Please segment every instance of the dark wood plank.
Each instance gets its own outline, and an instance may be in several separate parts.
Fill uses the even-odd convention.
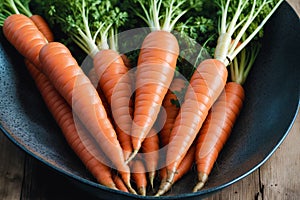
[[[1,132],[0,133],[0,199],[3,200],[9,200],[20,199],[20,197],[22,186],[24,170],[24,152],[22,151],[9,141],[7,137]]]
[[[228,187],[215,194],[210,197],[209,197],[204,200],[225,200],[223,199],[230,200],[242,200],[240,199],[247,200],[259,200],[259,170],[256,170],[256,171],[252,173],[243,179]]]
[[[282,145],[278,148],[271,158],[261,168],[261,182],[263,186],[264,190],[264,199],[281,200],[298,200],[300,197],[300,181],[298,173],[300,168],[300,150],[299,146],[300,142],[300,115],[298,115],[294,125],[291,130],[287,138],[283,141]]]

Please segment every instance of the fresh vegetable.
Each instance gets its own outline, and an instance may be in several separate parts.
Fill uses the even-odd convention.
[[[137,154],[143,141],[149,132],[156,120],[164,97],[168,89],[173,78],[177,60],[179,53],[179,47],[177,39],[171,32],[179,18],[186,13],[188,9],[185,7],[186,1],[168,0],[170,1],[154,0],[147,1],[139,0],[129,0],[129,5],[131,1],[134,13],[146,22],[151,31],[144,40],[142,44],[138,59],[137,67],[136,80],[135,102],[133,122],[131,131],[132,141],[134,151],[128,160],[129,162]]]
[[[163,147],[166,146],[169,142],[170,134],[179,111],[181,103],[182,103],[184,96],[185,89],[187,84],[187,80],[183,79],[185,78],[181,76],[177,77],[175,77],[171,83],[170,87],[163,101],[161,111],[160,111],[158,120],[159,122],[159,126],[162,127],[159,133],[160,144],[162,148]]]
[[[261,45],[256,41],[253,41],[245,48],[241,52],[233,61],[230,65],[231,80],[226,85],[222,93],[212,107],[199,133],[199,136],[196,142],[197,142],[195,161],[197,166],[198,177],[198,181],[193,190],[195,192],[201,189],[205,184],[216,160],[219,154],[230,135],[233,127],[242,108],[245,96],[245,92],[242,86],[258,54]]]
[[[99,96],[105,109],[109,119],[110,119],[110,122],[113,123],[111,114],[111,110],[110,105],[109,105],[105,96],[103,93],[103,92],[99,86],[98,78],[94,68],[92,68],[88,73],[88,75],[87,75],[93,85],[97,90]]]
[[[113,189],[117,189],[112,179],[111,173],[111,169],[101,161],[104,157],[99,150],[99,147],[96,146],[91,139],[89,134],[81,123],[75,123],[71,107],[67,103],[64,99],[56,90],[46,76],[42,73],[31,63],[27,60],[25,63],[27,68],[35,82],[35,83],[49,110],[53,116],[57,123],[61,129],[64,136],[69,145],[87,168],[92,175],[96,178],[99,183]]]
[[[166,182],[172,182],[177,169],[182,159],[193,142],[201,126],[207,115],[208,111],[221,92],[226,83],[227,75],[227,71],[225,65],[221,62],[215,59],[207,59],[198,66],[198,70],[195,71],[191,79],[190,84],[187,89],[184,100],[182,104],[178,115],[177,116],[171,133],[167,150],[167,154],[166,161],[168,178]]]
[[[45,101],[51,111],[61,110],[69,114],[60,117],[62,112],[53,115],[61,127],[69,144],[100,184],[116,189],[137,193],[131,186],[130,177],[136,184],[139,194],[146,195],[147,180],[146,169],[153,189],[154,179],[159,162],[163,157],[165,168],[161,169],[161,184],[156,196],[164,195],[176,181],[190,169],[195,158],[197,166],[199,182],[195,187],[194,191],[201,189],[204,185],[220,152],[229,136],[243,104],[244,94],[242,86],[257,55],[259,47],[252,42],[263,35],[262,28],[283,0],[246,0],[232,1],[228,0],[200,1],[153,0],[147,1],[140,0],[108,1],[78,0],[74,1],[62,0],[46,0],[41,3],[47,11],[47,20],[52,23],[52,27],[57,25],[84,51],[94,60],[87,77],[66,46],[53,41],[53,35],[49,35],[44,27],[29,10],[29,0],[5,0],[0,3],[0,23],[3,27],[4,34],[8,40],[27,60],[29,70],[40,77],[44,76],[48,83],[62,100],[67,108],[63,109],[53,99]],[[131,7],[133,13],[145,22],[150,29],[150,33],[145,37],[138,56],[136,73],[133,79],[127,59],[118,52],[118,39],[117,34],[121,27],[125,29],[128,14],[120,10],[126,7]],[[189,39],[181,41],[175,37],[173,29],[182,34],[188,34],[208,48],[213,58],[205,59],[203,47],[199,54],[195,56],[195,46],[189,46]],[[166,122],[158,138],[156,123],[161,121],[164,114],[161,110],[161,105],[173,111],[167,111]],[[63,127],[76,125],[76,134],[72,135]],[[177,77],[181,72],[190,83],[186,88],[182,80]],[[159,143],[167,149],[166,155],[158,155]],[[220,10],[211,16],[209,11],[212,5]],[[108,165],[117,170],[122,180],[115,173],[113,178],[112,173]],[[231,81],[227,83],[229,65]],[[169,92],[179,85],[174,94]],[[218,24],[218,34],[213,32]],[[204,13],[205,5],[210,5]],[[181,47],[191,47],[182,51]],[[83,134],[90,132],[91,137]],[[137,156],[138,151],[144,154]],[[193,11],[188,14],[189,8]]]
[[[120,173],[126,185],[131,192],[134,192],[130,184],[130,172],[129,167],[125,164],[123,152],[120,145],[113,127],[108,118],[104,108],[96,90],[88,78],[81,69],[76,61],[71,54],[67,47],[60,43],[56,42],[45,44],[39,53],[40,67],[41,71],[46,75],[60,94],[65,98],[69,105],[71,105],[74,112],[79,118],[81,122],[85,125],[105,154],[115,167]]]
[[[13,14],[6,18],[3,24],[3,28],[2,29],[4,34],[7,39],[17,50],[21,54],[36,66],[40,64],[38,56],[40,49],[48,42],[44,36],[38,29],[31,19],[22,14]]]
[[[129,192],[126,186],[123,181],[117,174],[113,174],[113,180],[115,184],[118,189],[125,192]]]
[[[93,63],[99,84],[98,85],[106,98],[111,110],[112,118],[121,146],[124,151],[124,156],[126,160],[133,150],[132,147],[130,133],[132,120],[131,116],[133,112],[133,106],[131,96],[133,92],[128,69],[124,63],[122,57],[118,52],[118,41],[116,35],[118,32],[118,28],[126,22],[127,12],[121,12],[116,2],[108,0],[104,1],[82,0],[78,1],[58,0],[49,1],[50,14],[49,19],[53,23],[59,24],[63,31],[72,38],[75,43],[89,55],[93,58]]]
[[[132,178],[135,184],[137,189],[137,193],[143,196],[146,196],[147,179],[146,174],[146,170],[143,162],[142,159],[138,158],[135,159],[131,161],[133,162],[130,163],[132,174]]]
[[[189,86],[186,93],[185,98],[172,130],[170,142],[168,146],[166,162],[168,175],[167,182],[172,182],[177,168],[189,148],[195,139],[211,107],[221,93],[227,81],[227,66],[236,56],[254,37],[261,29],[266,22],[278,7],[282,1],[265,1],[267,0],[249,2],[244,0],[234,1],[217,0],[216,2],[220,7],[221,14],[219,36],[213,59],[206,59],[200,63],[191,78]],[[257,27],[247,32],[254,19],[262,13],[267,11],[267,15],[257,23]],[[247,36],[237,48],[237,46],[245,33]],[[235,37],[232,44],[232,37]],[[272,6],[272,9],[268,9]]]
[[[30,0],[4,0],[4,1],[0,3],[0,13],[1,11],[0,17],[0,21],[4,22],[5,19],[9,16],[13,14],[21,14],[25,15],[30,18],[40,31],[42,32],[49,42],[54,40],[54,36],[50,28],[47,23],[42,16],[38,15],[37,14],[33,15],[29,7]]]
[[[48,27],[48,23],[44,20],[44,18],[39,15],[34,15],[30,16],[30,18],[34,23],[37,27],[43,34],[47,40],[49,42],[53,42],[54,40],[54,36],[51,31],[49,25]]]
[[[25,63],[41,94],[49,110],[60,127],[65,138],[69,145],[87,168],[99,183],[113,189],[117,189],[111,177],[111,168],[107,165],[104,164],[104,157],[100,149],[94,143],[89,134],[82,124],[79,122],[75,123],[73,116],[72,109],[61,95],[56,90],[46,76],[42,73],[41,73],[39,68],[35,66],[40,64],[38,57],[38,54],[41,47],[47,43],[46,39],[50,42],[54,40],[53,35],[48,25],[42,17],[38,15],[32,15],[28,8],[28,4],[23,4],[19,1],[6,1],[8,8],[13,8],[14,14],[7,12],[10,17],[4,18],[5,22],[3,24],[3,31],[5,35],[12,44],[26,56],[30,56],[25,59]],[[20,13],[15,3],[22,8],[22,11],[26,13],[31,19]],[[35,65],[30,62],[35,60]],[[15,37],[19,38],[14,42]],[[19,34],[17,36],[13,34]]]
[[[159,151],[160,147],[159,143],[159,139],[156,128],[153,127],[150,131],[147,136],[144,140],[142,144],[141,151],[142,149],[142,159],[144,160],[145,166],[147,170],[150,184],[153,189],[154,185],[153,183],[156,175],[156,171],[159,163]]]
[[[159,137],[160,145],[161,148],[166,149],[169,142],[170,136],[171,131],[175,120],[178,113],[183,99],[187,81],[181,76],[177,76],[179,77],[175,77],[171,83],[170,87],[163,101],[161,110],[158,117],[158,127],[162,127],[159,133]],[[171,185],[171,184],[167,186],[164,186],[164,188],[160,188],[158,194],[161,195],[170,189]],[[163,168],[160,169],[160,174],[166,175],[166,167],[164,163],[162,163]],[[165,177],[164,175],[161,181],[162,181],[162,185],[165,185]],[[165,159],[165,155],[161,155],[162,158]],[[166,153],[165,149],[163,152]]]
[[[184,157],[182,161],[179,165],[176,171],[176,173],[172,182],[167,182],[167,172],[166,168],[161,169],[160,172],[161,184],[159,188],[159,189],[155,195],[156,196],[160,196],[164,194],[171,189],[172,185],[180,179],[188,172],[190,171],[194,162],[195,154],[195,149],[196,149],[195,145],[192,145],[185,156]]]

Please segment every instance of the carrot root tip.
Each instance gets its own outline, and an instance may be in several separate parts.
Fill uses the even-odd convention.
[[[132,159],[133,161],[133,159],[137,154],[139,150],[134,150],[132,153],[125,162],[126,166]]]
[[[130,183],[127,183],[126,185],[128,189],[129,192],[133,194],[137,194],[137,193],[132,187]]]
[[[155,195],[153,196],[157,196],[157,197],[162,195],[166,193],[168,191],[169,191],[172,186],[172,182],[167,181],[169,180],[164,179],[161,183],[159,189]]]
[[[143,195],[141,196],[146,196],[146,187],[142,186],[144,187],[139,187],[138,190],[138,194]]]
[[[206,173],[200,172],[198,174],[198,182],[193,189],[193,192],[196,192],[203,188],[203,187],[205,184],[208,178],[208,175]]]
[[[155,175],[155,171],[151,172],[149,172],[149,181],[152,189],[154,189],[154,181]]]

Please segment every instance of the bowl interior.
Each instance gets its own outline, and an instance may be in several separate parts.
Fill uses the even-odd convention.
[[[244,86],[246,94],[244,106],[236,123],[232,134],[221,153],[217,161],[206,185],[203,190],[196,193],[191,193],[191,189],[196,181],[196,175],[195,170],[188,174],[173,187],[172,191],[162,198],[185,198],[204,197],[241,179],[259,167],[274,151],[286,136],[295,117],[299,103],[299,80],[300,68],[298,64],[300,40],[300,29],[299,18],[285,1],[266,25],[265,30],[265,36],[262,43],[262,49],[250,73]],[[0,122],[2,131],[17,145],[28,153],[52,168],[66,176],[80,187],[90,190],[96,195],[103,197],[107,195],[111,197],[132,199],[137,197],[132,195],[110,190],[96,183],[93,178],[68,146],[54,120],[48,111],[43,101],[23,63],[23,59],[1,34],[0,53]]]

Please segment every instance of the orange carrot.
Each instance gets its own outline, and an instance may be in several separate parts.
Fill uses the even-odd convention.
[[[139,159],[135,159],[130,163],[131,167],[132,174],[132,178],[136,185],[138,194],[145,196],[146,194],[147,181],[146,174],[146,170],[144,164],[141,159],[137,158]]]
[[[130,172],[129,168],[124,161],[123,153],[115,132],[108,118],[105,110],[96,90],[88,78],[80,68],[68,49],[62,44],[57,42],[53,42],[45,45],[40,51],[39,58],[41,63],[40,67],[42,72],[46,75],[60,94],[64,97],[75,113],[95,139],[105,154],[121,174],[124,181],[128,188],[133,190],[130,185]]]
[[[40,50],[47,42],[45,37],[38,29],[31,19],[22,14],[13,14],[6,18],[3,25],[3,32],[8,41],[15,47],[20,54],[21,54],[36,66],[39,66],[40,62],[39,61],[39,54]]]
[[[181,161],[196,137],[212,105],[221,93],[226,83],[228,73],[225,65],[220,61],[216,59],[207,59],[200,63],[190,80],[190,84],[187,89],[184,100],[177,117],[172,130],[170,140],[167,151],[166,163],[167,167],[167,182],[172,182],[177,169]]]
[[[174,173],[182,158],[192,143],[200,129],[211,107],[221,93],[225,85],[228,74],[226,68],[236,56],[256,35],[283,1],[284,0],[280,0],[276,3],[266,2],[259,6],[255,0],[251,6],[251,9],[243,9],[246,8],[242,2],[227,1],[227,3],[218,4],[221,15],[218,25],[219,35],[214,53],[214,59],[208,59],[201,62],[191,78],[190,85],[187,90],[184,101],[181,107],[180,112],[176,119],[174,126],[172,130],[170,143],[168,147],[166,162],[167,164],[167,173],[168,175],[167,182],[172,182],[174,175]],[[257,22],[258,26],[249,31],[249,28],[253,21]],[[266,9],[260,9],[264,6],[269,6],[268,12],[261,12]],[[238,42],[242,39],[243,42],[238,46]],[[231,44],[232,38],[235,34],[233,44]],[[243,18],[240,17],[242,14]],[[228,12],[233,10],[233,12]]]
[[[138,153],[142,143],[154,124],[157,118],[164,98],[173,79],[179,52],[179,45],[176,37],[171,32],[178,21],[189,9],[189,2],[176,0],[163,3],[163,1],[150,0],[148,1],[136,1],[132,3],[138,3],[141,9],[139,10],[132,6],[133,10],[136,14],[139,17],[147,23],[151,31],[145,38],[141,46],[138,59],[137,65],[135,99],[133,122],[131,131],[132,141],[134,152],[127,161],[130,161]]]
[[[34,23],[37,27],[40,32],[43,33],[43,34],[48,41],[49,42],[53,42],[54,40],[54,36],[50,28],[47,23],[44,19],[44,18],[39,15],[31,15],[30,18]]]
[[[161,144],[161,146],[166,146],[169,142],[170,134],[174,124],[176,118],[180,108],[180,96],[184,89],[186,85],[185,86],[186,81],[182,78],[180,77],[176,77],[172,82],[168,91],[163,101],[162,106],[162,110],[159,115],[159,120],[158,118],[160,125],[158,126],[162,127],[162,128],[159,133],[159,137]]]
[[[231,81],[226,84],[225,88],[211,109],[200,131],[198,139],[197,138],[196,154],[195,158],[198,172],[198,182],[193,190],[194,192],[200,190],[204,185],[207,180],[210,173],[219,154],[230,135],[235,122],[242,108],[245,94],[242,85],[245,81],[250,70],[258,54],[260,47],[260,43],[253,41],[250,46],[242,50],[238,56],[233,61],[230,66]]]
[[[173,78],[177,59],[179,52],[179,48],[177,40],[170,32],[164,31],[153,31],[145,39],[142,45],[138,60],[136,79],[136,85],[135,102],[133,122],[131,132],[134,151],[132,158],[138,152],[144,139],[152,127],[157,117],[165,95]]]
[[[113,174],[113,180],[115,184],[118,189],[125,192],[129,192],[126,186],[123,181],[117,174]]]
[[[181,77],[176,77],[172,82],[168,91],[163,101],[162,108],[159,114],[158,119],[158,127],[162,127],[159,134],[159,138],[160,146],[164,147],[169,143],[169,139],[172,128],[177,115],[180,108],[180,97],[185,87],[185,80]],[[150,140],[147,137],[142,144],[142,148],[148,139],[150,144]],[[161,169],[159,170],[161,171],[166,171],[165,167]],[[160,157],[164,158],[164,154]],[[153,183],[154,175],[153,178],[151,177]],[[150,132],[150,134],[153,129],[153,127]],[[156,151],[158,154],[158,149]]]
[[[111,123],[115,123],[113,121],[112,115],[111,117],[111,112],[110,105],[109,105],[105,96],[103,93],[103,92],[100,87],[99,84],[98,76],[96,75],[95,70],[93,67],[89,72],[88,75],[88,77],[93,85],[96,89],[100,98],[105,109],[109,119],[110,119]]]
[[[152,189],[154,186],[153,184],[159,160],[159,148],[160,150],[159,142],[159,138],[156,130],[154,129],[156,128],[152,128],[143,142],[142,145],[141,149],[143,153],[143,156],[148,174],[149,179]]]
[[[58,124],[61,129],[64,136],[69,145],[87,168],[96,179],[99,183],[113,189],[117,189],[112,179],[111,174],[111,169],[100,161],[104,159],[99,149],[93,142],[84,127],[81,123],[75,123],[72,111],[70,107],[60,94],[56,90],[44,74],[43,74],[31,63],[27,60],[25,61],[27,68],[35,82],[37,87],[41,94],[49,110]]]
[[[158,191],[155,196],[160,196],[164,194],[171,189],[171,186],[180,179],[189,171],[190,171],[194,162],[195,154],[195,149],[196,149],[195,145],[192,145],[185,156],[184,157],[182,161],[179,165],[174,176],[174,178],[172,182],[167,182],[167,169],[165,168],[161,169],[160,172],[161,184]]]
[[[194,188],[194,192],[202,188],[207,180],[208,176],[210,173],[217,158],[219,153],[230,135],[233,126],[242,107],[244,96],[244,91],[243,87],[239,84],[235,82],[230,82],[226,84],[226,85],[224,90],[218,99],[213,106],[202,127],[200,133],[197,143],[196,155],[195,157],[197,168],[198,174],[198,178],[199,182]]]
[[[110,49],[106,49],[98,52],[93,59],[95,71],[99,80],[99,86],[106,98],[111,109],[112,116],[114,120],[114,123],[120,144],[124,152],[124,158],[127,159],[132,152],[132,148],[130,132],[131,128],[133,111],[133,104],[131,96],[133,92],[133,88],[130,73],[128,69],[124,63],[121,55],[115,51]]]
[[[30,18],[37,27],[43,34],[48,41],[49,42],[55,41],[54,40],[54,36],[47,23],[42,16],[35,14],[34,16],[30,10],[30,4],[29,6],[30,1],[26,1],[14,0],[2,0],[4,1],[2,10],[4,17],[16,14],[22,14]]]
[[[124,151],[124,157],[126,160],[131,153],[132,149],[130,133],[132,121],[131,113],[133,112],[131,99],[132,91],[132,82],[128,73],[128,69],[123,61],[124,56],[119,54],[118,49],[117,32],[119,27],[124,24],[127,18],[127,13],[122,11],[118,8],[117,2],[110,2],[108,3],[101,1],[94,2],[90,1],[80,1],[67,7],[68,2],[56,0],[49,2],[51,8],[51,20],[57,22],[61,27],[62,31],[66,33],[77,45],[93,59],[93,65],[99,83],[98,85],[106,98],[111,110],[112,120],[119,141],[121,146]],[[96,7],[101,9],[94,9]]]

